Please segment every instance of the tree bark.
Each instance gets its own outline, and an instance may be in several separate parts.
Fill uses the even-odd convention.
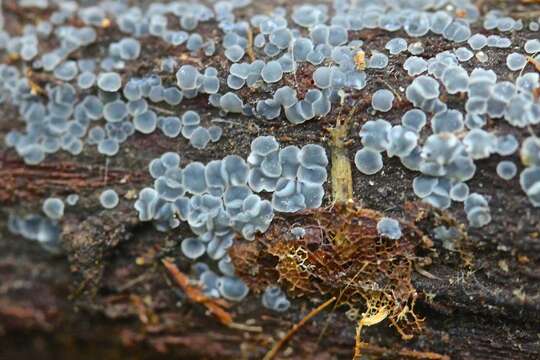
[[[375,71],[367,88],[352,97],[351,103],[335,108],[327,118],[294,127],[283,119],[273,123],[245,117],[231,117],[224,127],[223,139],[203,151],[195,150],[184,140],[166,139],[158,134],[133,136],[123,145],[119,154],[107,161],[92,146],[76,159],[61,153],[49,156],[40,166],[27,166],[2,142],[0,146],[0,323],[0,358],[83,359],[137,359],[194,358],[217,359],[260,359],[282,335],[327,298],[292,299],[291,309],[283,314],[272,313],[261,306],[260,298],[252,294],[241,304],[226,309],[239,327],[225,326],[203,304],[195,302],[175,283],[161,261],[169,258],[183,273],[189,270],[189,261],[181,255],[179,240],[190,233],[186,225],[167,233],[158,233],[149,223],[140,223],[133,208],[134,193],[152,182],[146,170],[149,161],[166,151],[178,151],[185,162],[194,160],[205,162],[231,154],[248,155],[250,141],[258,135],[271,134],[284,144],[327,143],[326,129],[334,124],[341,110],[355,108],[355,117],[348,136],[347,149],[350,160],[361,145],[357,134],[360,126],[368,117],[369,95],[384,83],[399,92],[409,81],[401,66],[404,56],[393,57],[387,71]],[[492,224],[480,229],[467,229],[464,212],[459,205],[430,218],[421,228],[429,235],[441,223],[454,222],[469,232],[458,251],[449,251],[437,240],[428,254],[431,264],[415,270],[412,283],[419,294],[418,313],[425,318],[424,329],[411,340],[405,342],[387,322],[363,330],[365,358],[406,359],[540,359],[540,209],[533,208],[520,188],[517,178],[508,183],[497,177],[494,169],[501,158],[494,157],[479,162],[477,174],[470,184],[472,189],[490,197]],[[289,359],[350,359],[355,345],[355,324],[346,317],[343,310],[329,308],[302,327],[278,356]],[[385,159],[384,171],[372,177],[362,176],[353,168],[353,197],[365,207],[404,217],[406,201],[416,201],[411,189],[414,173],[403,168],[397,159]],[[42,201],[49,196],[64,196],[79,193],[82,199],[75,207],[68,207],[62,223],[62,254],[50,254],[37,243],[10,234],[7,229],[8,214],[39,213]],[[370,29],[353,35],[366,41],[368,49],[382,49],[393,34]],[[22,125],[14,109],[5,103],[1,109],[0,136]],[[6,25],[14,29],[30,20],[16,5],[3,3]],[[143,52],[150,50],[130,72],[135,73],[155,68],[156,51],[164,51],[158,45],[144,44]],[[120,205],[113,210],[104,210],[99,204],[99,192],[113,186],[122,196]],[[498,4],[509,13],[519,12],[522,17],[540,8],[531,4],[523,8],[516,2],[484,1],[483,10]],[[503,50],[489,49],[490,66],[502,77],[510,77],[504,65],[506,54]],[[206,99],[197,98],[183,103],[181,108],[167,110],[179,113],[192,108],[214,117],[218,113],[206,105]],[[421,39],[429,56],[452,46],[438,38],[429,36]],[[488,128],[501,133],[516,132],[501,121],[491,121]],[[411,105],[402,100],[386,117],[394,120]],[[525,30],[511,35],[515,44],[522,44],[525,39],[538,36]],[[305,84],[301,81],[309,74],[305,68],[298,74],[299,92]],[[256,4],[245,13],[264,10],[269,4]],[[463,100],[451,98],[453,107],[463,108]],[[216,67],[226,62],[219,58],[211,60]],[[522,131],[518,134],[521,141],[528,133]]]

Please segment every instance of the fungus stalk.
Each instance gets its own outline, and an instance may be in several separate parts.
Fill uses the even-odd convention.
[[[351,165],[346,147],[347,143],[346,139],[348,134],[350,121],[355,112],[354,108],[347,117],[338,117],[335,128],[329,129],[330,135],[330,143],[332,163],[331,168],[331,173],[332,195],[334,203],[346,203],[352,201],[353,196],[352,183],[352,174]]]

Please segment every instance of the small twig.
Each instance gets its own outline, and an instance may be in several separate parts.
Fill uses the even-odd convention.
[[[229,120],[217,118],[210,121],[213,123],[223,123],[238,126],[245,126],[244,124],[236,122]]]
[[[251,332],[261,333],[263,329],[259,326],[251,326],[244,324],[234,323],[231,316],[224,308],[229,305],[223,301],[219,302],[210,298],[203,294],[199,288],[190,284],[189,279],[186,275],[182,274],[174,264],[166,260],[161,260],[162,263],[172,276],[174,281],[183,289],[188,298],[197,303],[204,305],[210,312],[216,316],[221,323],[228,326],[229,328],[239,330]]]
[[[381,355],[385,354],[399,356],[400,359],[405,359],[428,360],[450,360],[449,356],[431,352],[426,352],[407,349],[395,350],[382,347],[364,343],[363,348],[365,352],[373,355]]]
[[[127,282],[121,286],[117,288],[117,291],[122,292],[132,287],[145,280],[148,276],[148,274],[146,273],[144,273],[139,276]]]
[[[346,117],[338,116],[335,127],[330,129],[330,142],[332,162],[331,173],[333,202],[338,203],[345,203],[352,199],[353,194],[352,177],[352,171],[350,161],[348,157],[346,146],[346,141],[348,134],[350,124],[357,108],[355,105]]]
[[[403,349],[399,351],[399,355],[401,355],[405,357],[413,359],[432,360],[447,360],[451,359],[447,356],[432,352],[424,352],[413,350],[405,349]]]
[[[248,56],[251,62],[253,62],[256,60],[256,56],[253,49],[253,32],[250,26],[248,26],[247,33],[247,40],[246,53]]]
[[[157,111],[165,114],[170,115],[172,116],[177,115],[174,111],[166,109],[152,105],[150,108]]]
[[[534,54],[532,55],[527,57],[527,62],[531,64],[535,67],[536,70],[540,72],[540,62],[534,58],[538,54]],[[520,73],[520,77],[523,72],[525,68],[526,67],[523,67]]]
[[[238,323],[234,323],[234,322],[228,325],[229,328],[239,330],[248,332],[261,333],[263,330],[264,329],[260,326],[252,326],[244,324]]]
[[[170,274],[175,282],[180,286],[190,300],[203,305],[223,324],[229,326],[233,323],[232,315],[223,308],[228,307],[228,303],[223,300],[215,300],[210,298],[203,293],[199,287],[190,284],[189,278],[178,269],[178,267],[171,262],[164,259],[161,261]]]
[[[537,11],[519,12],[514,12],[510,14],[512,17],[517,18],[523,18],[527,19],[539,17],[540,15],[540,10],[535,10]]]
[[[399,102],[401,103],[402,102],[402,98],[398,91],[393,88],[387,81],[383,80],[381,80],[394,94]]]
[[[275,344],[271,350],[266,354],[263,360],[271,360],[275,358],[275,357],[281,349],[308,321],[317,315],[330,305],[336,300],[336,297],[334,296],[313,310],[307,315],[299,322],[293,326],[285,336]]]
[[[440,278],[432,274],[418,265],[419,264],[415,264],[414,267],[417,272],[421,275],[427,278],[434,280],[441,280]]]
[[[79,285],[73,292],[70,296],[69,298],[70,300],[77,299],[86,289],[89,283],[93,280],[95,280],[91,277],[87,277],[81,281]]]
[[[128,297],[135,308],[136,308],[139,319],[143,324],[148,324],[150,320],[150,318],[147,310],[145,306],[143,301],[140,296],[133,294]]]
[[[532,126],[529,123],[527,126],[528,131],[530,134],[532,136],[536,138],[538,138],[538,137]]]

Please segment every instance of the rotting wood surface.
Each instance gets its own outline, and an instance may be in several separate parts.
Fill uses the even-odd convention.
[[[88,149],[75,160],[63,154],[51,156],[39,167],[28,167],[1,143],[0,151],[0,358],[111,359],[219,358],[224,359],[261,358],[284,333],[326,299],[312,298],[295,299],[288,313],[277,315],[264,309],[258,297],[252,295],[239,306],[226,309],[239,327],[227,327],[207,312],[207,308],[190,300],[172,280],[161,261],[166,258],[175,258],[181,272],[188,270],[188,263],[181,258],[178,239],[189,233],[185,227],[172,233],[158,233],[148,224],[138,223],[131,201],[124,198],[114,211],[106,211],[99,206],[98,195],[105,187],[113,187],[128,198],[151,180],[145,170],[148,161],[165,151],[177,151],[187,160],[208,161],[229,153],[245,156],[249,151],[249,142],[259,134],[273,134],[283,144],[325,143],[329,135],[323,130],[333,125],[336,119],[356,107],[347,145],[349,159],[360,146],[357,132],[367,116],[368,95],[385,82],[396,88],[405,84],[407,77],[399,65],[403,58],[391,58],[388,74],[381,70],[363,92],[325,119],[295,127],[285,122],[270,123],[237,117],[224,124],[224,138],[204,151],[193,150],[184,141],[168,140],[156,135],[132,137],[118,155],[107,162],[93,149]],[[490,196],[493,222],[485,228],[470,231],[461,252],[448,251],[437,241],[426,255],[432,262],[413,273],[413,285],[421,295],[417,303],[418,312],[426,319],[424,331],[406,342],[386,323],[364,329],[363,340],[370,344],[362,350],[366,358],[415,359],[540,359],[540,211],[529,206],[515,179],[508,184],[495,175],[498,158],[480,162],[478,174],[470,184]],[[304,326],[280,353],[284,359],[351,359],[355,343],[355,324],[338,309],[324,311]],[[82,196],[79,205],[67,212],[63,226],[65,255],[51,255],[36,244],[8,234],[6,224],[9,213],[25,214],[39,211],[41,200],[50,195],[64,196],[76,191]],[[362,177],[353,169],[353,197],[366,207],[404,218],[409,213],[404,203],[415,200],[410,187],[414,174],[404,169],[397,160],[389,159],[383,172],[372,177]],[[424,219],[423,227],[429,230],[438,224],[455,220],[459,224],[466,223],[462,210],[456,207],[446,213]],[[497,6],[524,16],[539,9],[533,5],[522,8],[516,2],[483,1],[483,7]],[[358,33],[358,37],[369,41],[369,49],[382,48],[389,38],[387,33],[374,30]],[[34,14],[18,13],[11,3],[3,2],[6,24],[13,24],[14,20],[28,21]],[[486,51],[490,59],[489,65],[502,77],[509,77],[504,68],[505,57],[491,49]],[[17,122],[14,110],[4,104],[0,126],[1,137]],[[285,79],[302,89],[309,84],[312,68],[303,67],[296,79]],[[444,50],[450,45],[428,37],[423,40],[432,52]],[[133,72],[147,71],[157,65],[152,58],[143,58]],[[404,102],[387,115],[388,120],[398,122],[398,113],[410,106]],[[200,98],[187,103],[187,107],[212,112]],[[492,123],[488,127],[505,132],[505,123]],[[532,36],[525,31],[514,35],[515,39]],[[153,50],[160,51],[159,45],[145,44]],[[223,67],[218,58],[213,65]],[[35,79],[43,84],[47,78]],[[196,58],[185,61],[201,62]]]

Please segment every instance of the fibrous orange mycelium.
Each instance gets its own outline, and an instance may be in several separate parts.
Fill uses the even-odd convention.
[[[336,296],[338,304],[348,306],[365,319],[384,315],[404,338],[410,338],[413,331],[420,329],[421,321],[414,313],[414,306],[417,294],[411,282],[416,247],[422,243],[423,234],[415,225],[402,222],[403,237],[395,241],[378,236],[376,225],[383,214],[372,210],[360,208],[352,204],[336,204],[330,208],[311,210],[294,215],[293,219],[276,219],[268,231],[254,243],[233,247],[231,253],[238,275],[255,290],[263,290],[268,284],[278,282],[293,296]],[[292,223],[305,229],[305,236],[297,239],[291,232]]]

